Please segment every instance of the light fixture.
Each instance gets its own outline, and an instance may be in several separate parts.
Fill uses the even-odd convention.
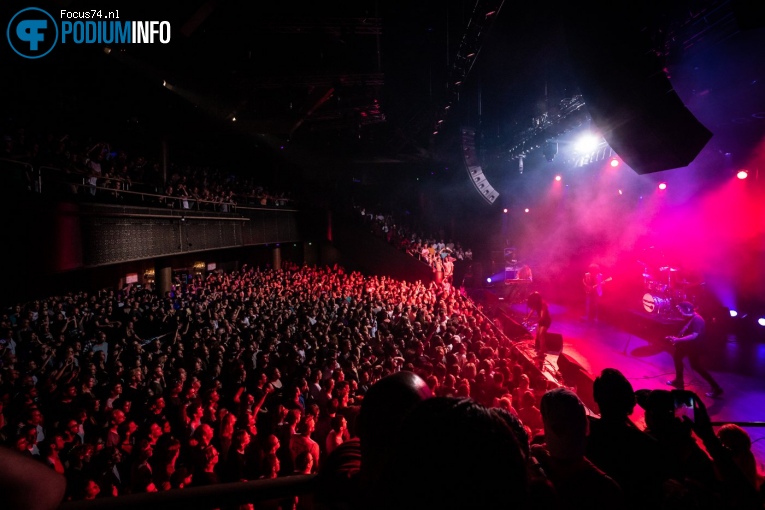
[[[759,325],[765,327],[765,317],[760,317],[762,318],[759,318],[757,322],[758,322]]]
[[[738,179],[743,180],[747,178],[748,176],[748,171],[746,170],[739,170],[736,175]]]
[[[729,313],[731,318],[732,317],[736,317],[738,316],[738,312],[736,310],[732,309],[730,309]]]
[[[506,208],[504,208],[503,211],[503,213],[506,213],[504,214],[508,213],[508,209]]]
[[[556,181],[560,182],[562,179],[563,178],[559,175],[556,175],[555,178]]]
[[[660,184],[659,182],[658,188],[661,190],[665,190],[667,187],[667,183],[665,182],[661,182]]]
[[[616,158],[612,158],[609,163],[612,168],[614,168],[618,167],[620,163],[618,159]]]
[[[529,208],[525,208],[524,212],[527,213],[529,212]]]

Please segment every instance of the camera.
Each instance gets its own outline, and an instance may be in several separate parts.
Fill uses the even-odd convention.
[[[693,393],[682,391],[675,392],[674,405],[674,416],[682,421],[684,416],[694,423],[695,415],[694,409],[695,405]]]

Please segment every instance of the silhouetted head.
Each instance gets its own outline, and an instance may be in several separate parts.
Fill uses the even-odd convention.
[[[424,508],[437,508],[441,510],[476,508],[484,510],[528,507],[528,480],[525,456],[516,434],[508,420],[514,420],[498,409],[490,409],[471,400],[448,397],[434,397],[421,402],[404,420],[391,453],[391,463],[382,475],[381,486],[387,489],[380,494],[380,508],[395,508],[401,510],[420,510]]]
[[[401,371],[382,378],[369,389],[362,403],[356,423],[356,434],[360,440],[362,459],[362,471],[373,478],[384,463],[392,442],[404,419],[418,403],[433,396],[430,389],[422,378],[412,372]]]
[[[593,396],[598,405],[601,415],[605,417],[625,418],[631,415],[637,402],[633,388],[631,384],[627,379],[619,370],[612,368],[605,368],[595,380],[593,386]]]
[[[560,459],[578,459],[584,455],[588,430],[588,422],[585,406],[574,392],[565,388],[554,388],[543,395],[540,402],[540,409],[544,426],[545,443],[551,456]]]

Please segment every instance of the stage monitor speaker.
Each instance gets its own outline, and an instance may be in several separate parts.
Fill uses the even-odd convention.
[[[531,338],[531,334],[527,328],[513,319],[512,317],[503,312],[501,317],[501,321],[503,326],[503,333],[509,338],[514,341],[526,338]]]
[[[548,332],[546,335],[545,348],[548,353],[562,354],[563,346],[563,338],[561,334]]]
[[[577,362],[572,358],[562,353],[558,357],[558,367],[565,385],[574,388],[576,393],[585,405],[594,412],[599,414],[599,408],[594,399],[593,392],[593,388],[594,380],[588,372]]]
[[[572,3],[565,13],[564,19],[568,49],[579,86],[592,119],[611,148],[639,175],[688,166],[712,137],[712,133],[696,119],[674,90],[665,71],[665,64],[659,56],[661,50],[651,38],[651,19],[646,8],[638,3],[611,3],[605,8],[601,1],[587,0],[582,3]],[[615,23],[619,24],[619,30],[606,30]]]

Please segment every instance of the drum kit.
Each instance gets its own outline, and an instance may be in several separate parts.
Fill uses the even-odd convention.
[[[675,314],[675,306],[679,303],[694,298],[688,294],[692,283],[680,277],[681,269],[671,266],[660,266],[657,272],[650,272],[646,266],[642,275],[643,281],[643,287],[642,306],[646,313],[662,316],[671,316]]]

